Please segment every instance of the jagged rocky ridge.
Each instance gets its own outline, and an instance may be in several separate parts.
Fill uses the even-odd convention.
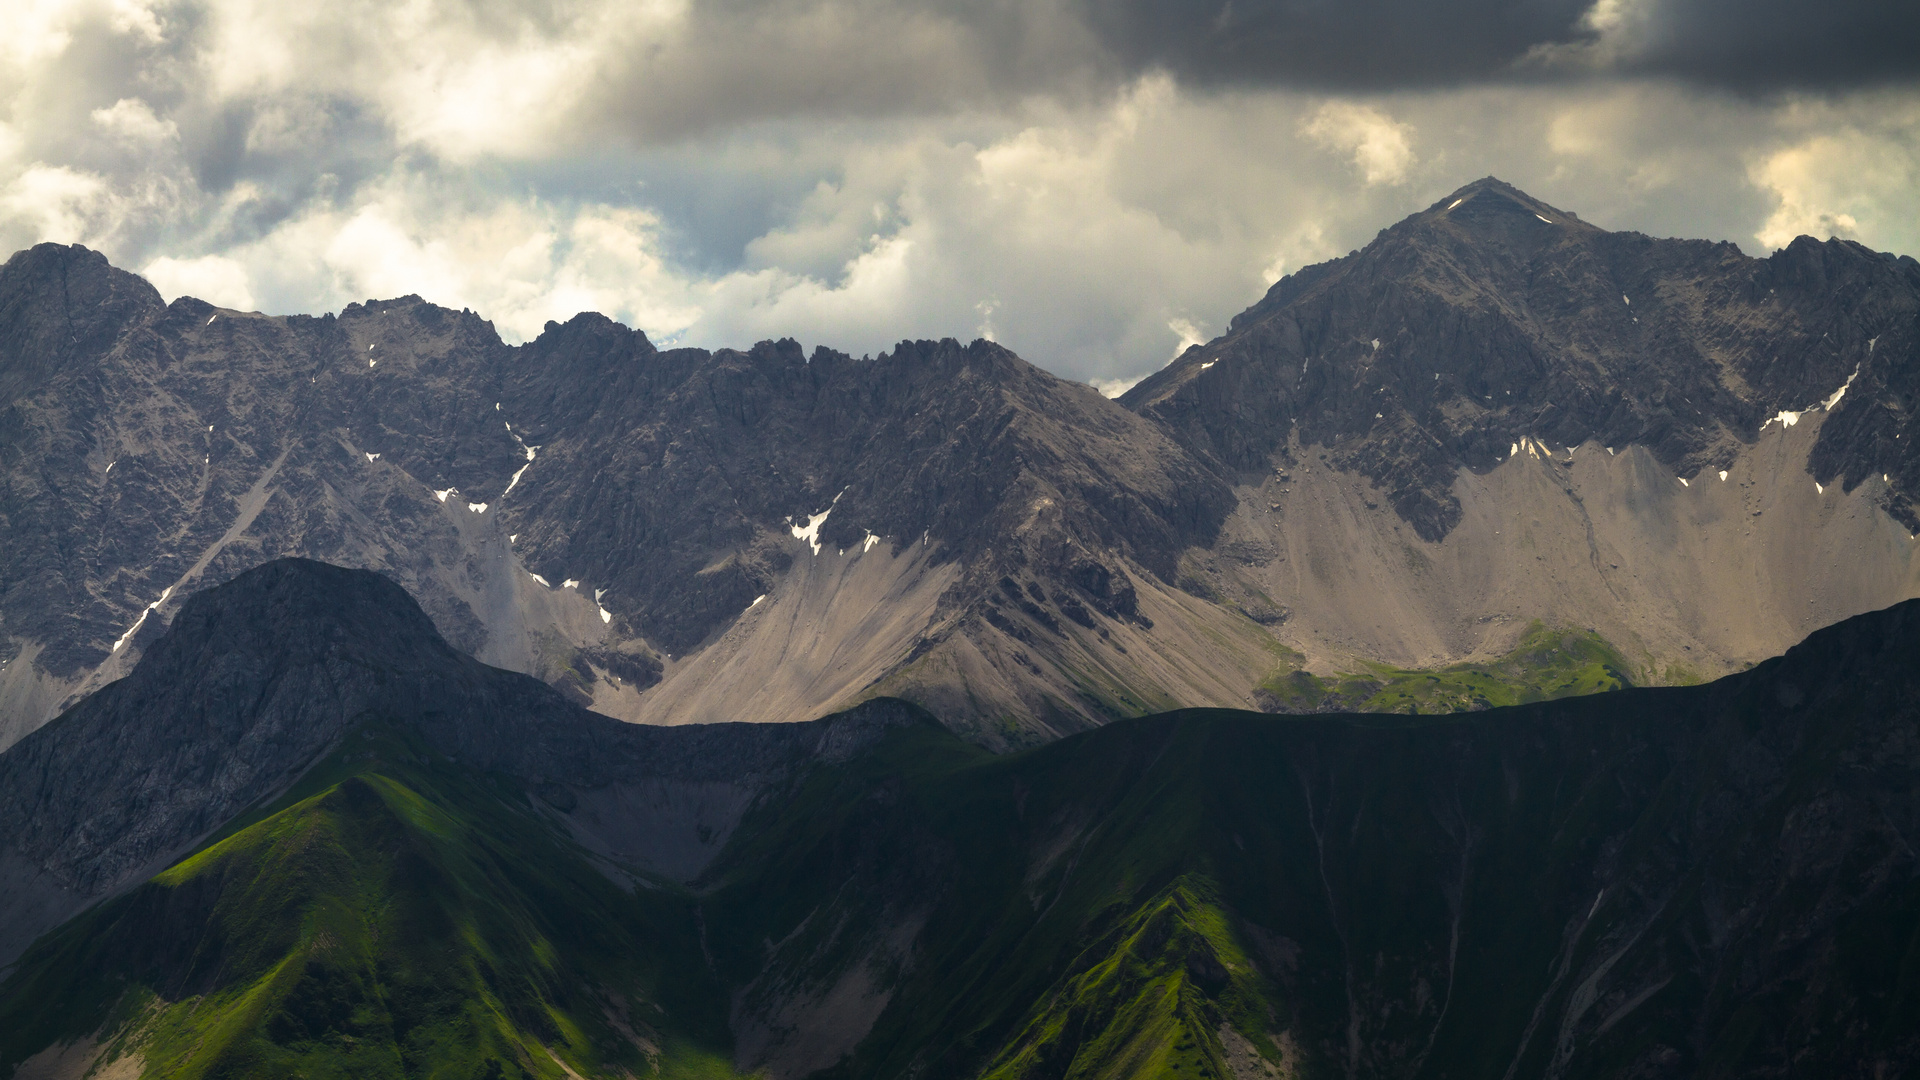
[[[532,1075],[714,1075],[920,1077],[1203,1074],[1223,1077],[1525,1077],[1897,1075],[1920,1063],[1920,997],[1910,979],[1920,915],[1920,742],[1920,601],[1848,620],[1752,670],[1704,687],[1634,690],[1448,718],[1273,716],[1201,709],[1116,724],[1023,754],[992,758],[908,709],[810,725],[707,731],[620,728],[567,706],[529,680],[468,668],[471,678],[522,687],[550,710],[525,721],[477,709],[462,721],[432,712],[460,658],[428,641],[419,690],[407,697],[405,668],[381,666],[392,645],[431,631],[396,588],[310,564],[281,562],[195,600],[185,615],[217,610],[262,623],[314,608],[332,614],[288,642],[327,640],[341,677],[390,683],[387,711],[327,759],[322,787],[36,946],[0,988],[0,1064],[63,1051],[220,1073],[273,1062],[312,1073],[459,1070]],[[229,927],[281,939],[312,903],[342,903],[333,873],[288,874],[313,860],[382,866],[394,842],[451,873],[477,828],[519,835],[528,861],[496,870],[491,889],[542,903],[548,942],[487,938],[504,924],[477,922],[466,944],[493,965],[480,993],[503,1022],[466,1044],[409,1042],[405,1002],[425,992],[402,966],[349,955],[324,936],[287,938],[306,963],[262,969]],[[715,738],[732,747],[779,745],[757,801],[682,892],[656,871],[576,840],[611,831],[595,785],[678,758],[671,747]],[[238,660],[225,667],[242,729],[271,731],[275,671]],[[185,616],[151,654],[221,658],[245,645]],[[565,881],[616,962],[589,968],[564,928]],[[211,760],[252,755],[215,724],[172,724],[169,737]],[[721,1060],[689,1056],[675,1037],[725,999]],[[380,879],[399,910],[411,910],[443,880],[418,868]],[[647,1004],[607,989],[664,958],[684,967],[678,982],[642,979]],[[372,823],[332,832],[334,847],[293,844],[316,814]],[[85,712],[93,727],[154,728],[121,697],[118,713]],[[671,824],[668,802],[630,802],[630,826]],[[78,738],[66,719],[0,756],[8,770],[39,739]],[[217,779],[180,784],[183,801],[224,799]],[[637,888],[626,912],[587,864]],[[535,772],[556,757],[581,776],[559,782]],[[438,731],[469,727],[456,763]],[[85,1002],[85,1015],[49,1016],[47,1002]],[[406,819],[430,824],[437,840],[405,839]],[[173,1025],[193,1022],[210,1034],[188,1045]]]
[[[1327,447],[1338,464],[1373,480],[1398,512],[1425,540],[1442,539],[1461,519],[1452,484],[1459,470],[1485,472],[1514,455],[1522,438],[1552,447],[1641,446],[1682,477],[1724,468],[1783,411],[1831,410],[1807,465],[1814,480],[1851,489],[1879,473],[1895,478],[1876,501],[1911,529],[1919,529],[1920,449],[1904,436],[1920,378],[1920,263],[1850,243],[1801,237],[1767,259],[1750,259],[1732,244],[1608,232],[1492,178],[1475,182],[1383,232],[1368,248],[1286,277],[1214,339],[1128,391],[1123,403],[1163,422],[1188,447],[1230,473],[1263,472],[1288,445]]]
[[[1910,432],[1920,275],[1913,261],[1805,238],[1763,261],[1725,245],[1606,232],[1488,179],[1387,230],[1363,251],[1289,276],[1229,328],[1115,402],[1044,373],[990,342],[908,342],[874,360],[768,341],[745,351],[657,350],[644,334],[586,314],[511,348],[479,317],[408,298],[351,305],[335,317],[269,317],[174,301],[83,249],[42,245],[0,266],[0,521],[0,746],[42,722],[64,701],[124,674],[192,590],[285,554],[381,570],[414,594],[449,642],[487,662],[536,675],[579,703],[631,720],[804,719],[878,694],[910,698],[988,745],[1013,745],[1179,704],[1253,705],[1261,681],[1303,666],[1325,675],[1380,661],[1411,668],[1504,654],[1532,621],[1596,631],[1631,660],[1636,682],[1699,679],[1755,663],[1824,623],[1920,593],[1911,494],[1920,482]]]

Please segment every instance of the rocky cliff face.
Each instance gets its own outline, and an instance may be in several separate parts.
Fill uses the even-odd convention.
[[[1911,528],[1920,528],[1913,500],[1920,487],[1920,455],[1902,435],[1920,347],[1920,262],[1873,252],[1851,242],[1801,239],[1766,260],[1748,259],[1734,245],[1607,232],[1491,178],[1474,183],[1381,233],[1366,249],[1285,278],[1216,340],[1197,347],[1129,392],[1124,403],[1163,422],[1187,446],[1234,474],[1261,473],[1290,445],[1326,447],[1337,466],[1370,478],[1422,540],[1440,540],[1461,522],[1461,506],[1452,489],[1458,471],[1487,472],[1515,455],[1527,439],[1547,448],[1641,446],[1680,477],[1725,469],[1783,413],[1830,412],[1808,467],[1814,481],[1851,488],[1880,473],[1890,477],[1876,500]]]
[[[1920,264],[1844,242],[1801,239],[1765,260],[1745,257],[1733,245],[1607,232],[1491,178],[1473,183],[1385,231],[1363,250],[1284,278],[1217,339],[1192,349],[1122,398],[1235,484],[1241,505],[1218,541],[1186,566],[1191,588],[1253,611],[1279,604],[1295,616],[1279,635],[1324,670],[1352,670],[1358,658],[1418,666],[1499,654],[1530,621],[1595,629],[1635,661],[1639,680],[1710,676],[1756,662],[1825,624],[1920,592],[1913,543],[1920,470],[1908,418],[1920,366]]]
[[[587,314],[508,348],[480,317],[405,297],[309,319],[222,311],[188,298],[170,304],[92,252],[46,245],[12,257],[0,277],[0,542],[0,746],[124,673],[192,591],[287,554],[382,571],[414,595],[448,641],[485,662],[534,675],[578,703],[630,721],[801,720],[883,693],[914,700],[989,745],[1012,745],[1179,704],[1252,705],[1260,681],[1300,665],[1325,675],[1377,661],[1413,667],[1503,655],[1533,621],[1597,631],[1631,661],[1636,682],[1709,677],[1759,661],[1822,625],[1920,593],[1911,494],[1920,483],[1908,422],[1920,344],[1920,266],[1841,242],[1802,241],[1764,261],[1715,244],[1609,233],[1488,179],[1387,230],[1361,253],[1287,277],[1219,339],[1191,351],[1116,403],[1037,370],[993,343],[909,342],[876,359],[770,341],[743,351],[658,350],[640,333]]]
[[[860,654],[854,675],[834,681],[845,654],[807,668],[824,685],[769,708],[777,719],[811,716],[944,647],[1016,677],[959,694],[959,679],[937,672],[915,682],[968,717],[1027,711],[1080,725],[1109,705],[1028,675],[1035,632],[1062,641],[1080,632],[1097,653],[1112,631],[1148,627],[1133,580],[1171,581],[1181,550],[1207,541],[1233,503],[1228,488],[1149,424],[1083,387],[1053,379],[991,343],[911,342],[874,361],[768,342],[748,352],[656,351],[642,334],[584,315],[519,349],[506,348],[480,318],[409,299],[352,306],[338,316],[274,318],[218,310],[188,298],[164,307],[145,284],[85,250],[42,246],[9,261],[0,290],[14,299],[0,360],[14,393],[0,443],[5,466],[2,528],[21,553],[5,570],[0,610],[12,653],[1,690],[15,738],[66,694],[122,673],[147,640],[136,631],[169,618],[186,592],[282,554],[382,569],[415,594],[453,644],[485,660],[538,675],[580,701],[632,716],[666,664],[709,646],[762,598],[801,624],[818,621],[789,573],[798,561],[876,559],[884,582],[923,581],[895,626],[842,652]],[[730,718],[736,704],[710,694],[694,710],[645,719]]]

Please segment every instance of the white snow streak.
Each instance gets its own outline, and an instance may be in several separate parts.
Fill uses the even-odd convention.
[[[762,594],[756,597],[749,605],[749,609],[757,605],[766,599],[766,594]]]
[[[607,590],[605,589],[596,589],[593,594],[596,605],[600,602]]]
[[[1203,371],[1209,369],[1219,361],[1215,360],[1202,363],[1198,369]]]
[[[211,325],[217,318],[217,313],[210,317],[205,325]]]
[[[104,472],[110,474],[111,470],[117,463],[117,459],[114,461],[109,463]]]
[[[1464,196],[1463,198],[1457,199],[1446,208],[1446,211],[1450,211],[1455,208],[1465,201]]]
[[[539,447],[529,446],[521,438],[518,434],[513,432],[510,422],[505,426],[509,434],[525,453],[527,463],[515,472],[510,479],[509,484],[502,494],[503,499],[517,484],[520,478],[527,470],[535,459]]]
[[[1822,408],[1830,413],[1844,395],[1859,373],[1860,367],[1857,363],[1855,370],[1837,390],[1825,400]]]
[[[134,623],[113,645],[111,652],[118,652],[125,644],[139,629],[149,615],[167,600],[172,590],[170,585],[161,593],[159,598],[144,609]]]
[[[1546,217],[1537,213],[1534,215],[1540,220],[1549,224],[1552,224],[1552,221]]]
[[[535,581],[544,587],[551,587],[549,582],[539,574],[528,571],[530,577]]]

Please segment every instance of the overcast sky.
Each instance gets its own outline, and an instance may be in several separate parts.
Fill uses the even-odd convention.
[[[46,240],[83,243],[151,279],[163,294],[276,313],[335,311],[349,301],[411,293],[480,312],[516,342],[589,308],[642,328],[659,345],[743,346],[773,336],[868,354],[906,337],[994,337],[1050,371],[1114,388],[1215,333],[1281,275],[1361,246],[1383,227],[1476,177],[1493,174],[1604,227],[1733,241],[1758,256],[1805,232],[1920,255],[1920,3],[1906,0],[399,0],[0,0],[0,247]]]

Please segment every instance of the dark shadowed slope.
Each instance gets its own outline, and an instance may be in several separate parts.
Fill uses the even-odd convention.
[[[675,850],[665,836],[653,840],[675,869],[704,862],[760,786],[802,761],[893,720],[885,705],[828,723],[667,729],[630,725],[587,712],[535,679],[483,665],[451,648],[404,590],[374,573],[285,558],[188,599],[175,622],[129,676],[92,695],[0,756],[0,872],[5,874],[4,960],[73,908],[148,876],[236,814],[278,793],[355,729],[370,723],[397,724],[439,756],[539,785],[555,778],[608,795],[612,845],[637,829],[619,819],[627,801],[689,796],[696,803],[664,831],[711,834]],[[652,852],[643,836],[634,858]]]
[[[660,1075],[897,1076],[1525,1077],[1898,1075],[1920,1064],[1920,859],[1920,604],[1908,603],[1823,630],[1782,657],[1705,687],[1639,690],[1448,717],[1287,717],[1205,709],[1128,721],[1016,755],[993,757],[899,705],[806,725],[634,730],[566,708],[435,713],[426,693],[386,699],[421,711],[368,717],[275,803],[246,814],[195,856],[39,941],[0,988],[3,1059],[139,1059],[155,1075],[358,1074],[531,1075]],[[712,845],[672,874],[634,837],[675,830]],[[716,797],[717,774],[680,763],[732,761],[736,798]],[[280,563],[257,574],[305,577],[309,566]]]

